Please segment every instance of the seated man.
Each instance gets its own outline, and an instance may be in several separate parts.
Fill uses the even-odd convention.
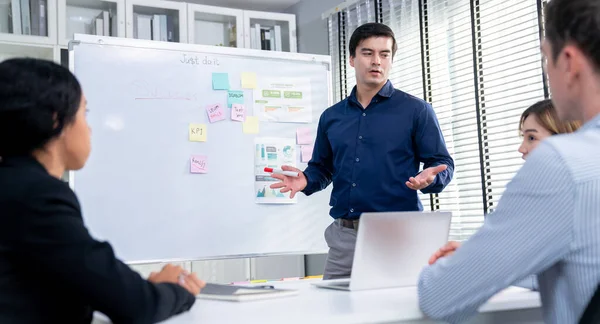
[[[596,0],[553,0],[548,3],[546,17],[546,37],[542,46],[543,57],[547,58],[546,68],[558,117],[563,120],[581,120],[585,123],[576,133],[550,136],[528,155],[527,161],[508,186],[495,212],[487,216],[482,228],[450,256],[444,256],[452,247],[445,247],[439,254],[441,258],[421,272],[418,287],[420,307],[425,314],[434,319],[442,319],[452,323],[462,322],[477,312],[478,308],[497,292],[533,274],[537,275],[545,323],[575,324],[581,316],[600,281],[600,183],[600,170],[596,167],[600,158],[600,24],[600,3]]]

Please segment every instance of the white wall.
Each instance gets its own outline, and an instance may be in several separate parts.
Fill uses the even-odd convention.
[[[344,0],[303,0],[285,10],[286,13],[296,14],[298,48],[298,52],[303,53],[329,55],[328,31],[327,20],[321,19],[322,13],[344,2]]]

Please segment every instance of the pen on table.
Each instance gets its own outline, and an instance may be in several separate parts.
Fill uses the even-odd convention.
[[[298,177],[299,175],[299,173],[294,171],[284,171],[279,169],[275,169],[266,167],[264,169],[265,172],[272,173],[280,174],[293,177]]]

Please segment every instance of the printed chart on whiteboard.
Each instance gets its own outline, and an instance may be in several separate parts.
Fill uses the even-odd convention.
[[[254,114],[262,121],[294,123],[312,123],[311,88],[310,79],[306,78],[263,77],[259,78],[253,94],[254,104]]]
[[[271,177],[270,174],[264,171],[265,167],[276,169],[281,169],[282,164],[295,167],[297,158],[295,139],[279,138],[255,138],[255,197],[256,203],[273,204],[288,204],[297,202],[297,197],[290,199],[290,192],[281,193],[279,189],[271,189],[269,186],[280,181]]]

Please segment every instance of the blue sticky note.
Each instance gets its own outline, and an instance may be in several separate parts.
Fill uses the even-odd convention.
[[[229,89],[229,85],[228,74],[226,73],[212,73],[212,82],[213,90],[227,90]]]
[[[239,90],[229,90],[228,93],[228,107],[231,108],[233,104],[244,104],[244,96],[243,91]]]

